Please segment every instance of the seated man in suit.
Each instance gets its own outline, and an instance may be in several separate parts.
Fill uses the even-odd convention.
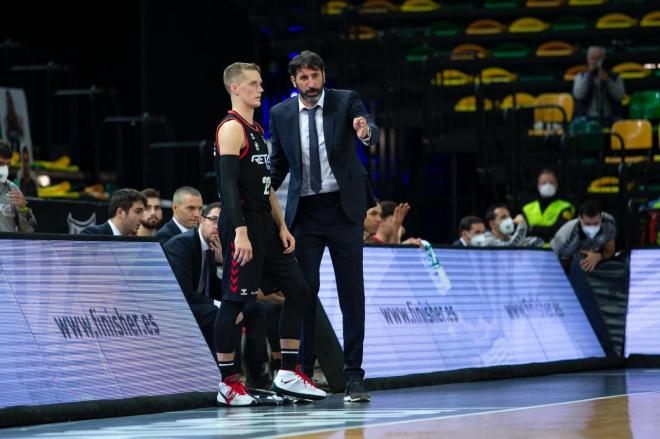
[[[214,354],[213,328],[221,294],[222,254],[222,249],[217,226],[218,219],[221,213],[220,203],[216,202],[208,205],[202,211],[198,227],[175,236],[166,243],[163,248],[172,269],[210,349]],[[245,355],[248,368],[248,382],[253,381],[252,387],[262,388],[269,387],[270,382],[264,380],[263,362],[267,361],[266,350],[266,329],[267,322],[266,307],[259,302],[252,302],[250,306],[246,306],[236,321],[236,339],[237,352],[240,352],[240,340],[242,327],[247,325],[248,337]]]
[[[146,198],[139,192],[133,189],[117,189],[113,194],[110,200],[109,213],[110,218],[106,223],[98,225],[92,225],[83,229],[80,233],[86,235],[102,235],[132,237],[136,236],[140,225],[141,217],[145,209],[147,202]]]
[[[217,309],[221,295],[221,282],[217,275],[217,267],[222,264],[222,252],[217,227],[217,223],[220,212],[220,206],[217,202],[209,205],[204,208],[198,223],[199,227],[176,235],[165,244],[163,248],[175,276],[211,350],[214,351],[213,330]]]
[[[156,232],[156,237],[162,246],[174,236],[195,228],[198,224],[202,210],[203,204],[201,193],[195,188],[188,186],[184,186],[177,189],[173,195],[172,204],[173,218]]]
[[[459,239],[452,243],[452,247],[482,246],[484,242],[485,226],[484,220],[479,217],[472,215],[461,218],[459,225]]]

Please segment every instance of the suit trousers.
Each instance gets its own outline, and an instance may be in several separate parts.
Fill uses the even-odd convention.
[[[364,373],[362,367],[365,318],[365,305],[363,271],[363,224],[357,224],[349,219],[342,208],[338,192],[333,192],[301,197],[292,229],[296,240],[296,256],[311,293],[311,298],[303,315],[303,327],[300,354],[300,359],[304,371],[309,374],[313,369],[314,362],[315,318],[320,282],[320,266],[325,247],[329,249],[335,274],[339,303],[343,318],[344,358],[344,369],[348,379],[363,379]]]

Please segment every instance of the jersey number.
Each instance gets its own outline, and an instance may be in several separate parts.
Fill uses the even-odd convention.
[[[265,176],[262,178],[262,182],[264,185],[264,195],[269,195],[270,192],[269,191],[271,182],[271,178],[269,176]]]

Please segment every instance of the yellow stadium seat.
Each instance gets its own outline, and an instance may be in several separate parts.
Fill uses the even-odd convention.
[[[450,58],[453,60],[470,60],[480,58],[486,58],[489,56],[490,52],[482,46],[475,44],[461,44],[461,45],[454,47],[451,52]]]
[[[588,66],[584,64],[580,64],[582,65],[578,65],[568,68],[570,69],[567,69],[563,77],[564,80],[569,81],[573,81],[578,74],[589,71],[588,70]]]
[[[527,133],[532,136],[563,135],[565,132],[565,128],[568,123],[572,119],[574,103],[572,95],[568,93],[542,93],[537,97],[534,109],[534,128]]]
[[[457,104],[455,105],[454,110],[457,112],[475,112],[477,107],[476,102],[476,96],[468,96],[459,100]],[[484,110],[488,111],[492,110],[493,106],[493,102],[489,99],[484,99]]]
[[[611,193],[618,193],[619,189],[620,181],[618,177],[612,176],[603,176],[605,177],[600,177],[592,181],[588,187],[587,192],[592,193],[604,194]]]
[[[614,66],[612,70],[623,78],[626,79],[636,79],[645,78],[651,75],[651,71],[644,68],[644,66],[638,63],[630,62],[625,62]]]
[[[344,9],[348,7],[348,3],[346,1],[334,0],[330,0],[323,5],[321,11],[324,14],[333,15],[337,15],[342,13]]]
[[[645,27],[656,27],[660,26],[660,11],[652,11],[643,16],[643,17],[640,23],[640,26]]]
[[[539,19],[532,17],[525,17],[515,20],[509,27],[509,33],[528,33],[541,32],[546,30],[551,26],[547,23],[546,23]]]
[[[506,26],[499,22],[495,20],[489,19],[479,19],[470,23],[465,32],[470,35],[483,35],[498,34],[503,32],[506,30]]]
[[[360,13],[365,14],[379,14],[384,13],[397,12],[399,9],[398,5],[386,0],[366,0],[362,5],[359,10]]]
[[[535,106],[536,102],[536,98],[528,93],[519,92],[519,93],[508,95],[504,97],[500,104],[500,109],[526,108]]]
[[[464,73],[458,70],[452,69],[447,69],[436,73],[435,85],[442,86],[457,86],[469,84],[473,82],[473,76]]]
[[[653,146],[653,136],[651,122],[645,119],[630,119],[626,120],[619,120],[612,125],[610,146],[613,151],[622,151],[621,156],[609,157],[604,158],[606,163],[620,163],[623,156],[625,163],[637,163],[649,160],[651,151]],[[641,155],[627,156],[625,152],[631,150],[639,151],[642,150],[648,151],[646,156]]]
[[[491,83],[504,83],[513,82],[517,80],[518,75],[507,70],[502,68],[496,67],[489,67],[481,71],[481,81],[486,84]]]
[[[574,102],[572,95],[568,93],[541,93],[536,100],[536,106],[541,108],[537,108],[534,113],[534,119],[538,122],[555,122],[560,123],[569,122],[572,118],[573,114]]]
[[[634,27],[637,23],[636,19],[625,14],[619,13],[611,13],[600,17],[596,23],[596,29],[614,29],[629,28]]]
[[[428,12],[440,9],[441,5],[431,0],[406,0],[401,6],[400,10],[403,12]]]
[[[357,26],[350,26],[347,33],[350,40],[370,40],[376,38],[378,34],[376,30],[368,26],[364,25]]]
[[[563,56],[569,56],[574,54],[577,50],[574,46],[564,41],[554,40],[542,44],[538,47],[536,51],[536,55],[540,57]]]
[[[527,0],[526,5],[526,6],[531,8],[536,7],[558,7],[563,5],[567,2],[564,0]]]
[[[569,0],[569,5],[572,6],[586,6],[601,5],[607,3],[607,0]]]

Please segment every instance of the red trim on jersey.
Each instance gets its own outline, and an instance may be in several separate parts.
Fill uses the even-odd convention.
[[[244,126],[240,125],[243,130],[245,143],[245,147],[241,149],[239,159],[243,159],[249,151],[249,143],[247,133]],[[219,157],[221,156],[220,147],[219,145],[218,134],[221,127],[225,123],[236,119],[226,119],[220,123],[216,129],[216,149]],[[240,116],[235,112],[230,110],[228,113],[231,113]],[[242,117],[240,118],[245,120]]]
[[[257,121],[253,121],[253,123],[248,122],[246,119],[237,112],[233,110],[229,110],[228,113],[230,113],[236,116],[246,123],[247,125],[256,130],[261,127],[255,122]]]

